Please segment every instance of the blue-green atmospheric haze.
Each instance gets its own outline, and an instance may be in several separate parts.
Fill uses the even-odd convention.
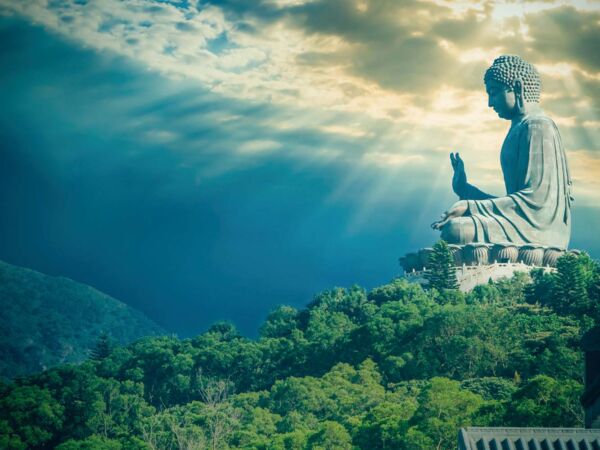
[[[384,283],[401,273],[396,259],[406,252],[432,244],[437,235],[428,226],[453,200],[448,171],[434,181],[429,173],[400,168],[390,172],[366,168],[355,174],[340,193],[339,186],[347,177],[347,162],[302,160],[303,150],[327,146],[360,153],[362,140],[328,135],[312,128],[278,129],[266,126],[268,118],[292,113],[275,104],[236,100],[210,92],[191,80],[172,80],[120,56],[79,46],[17,17],[3,17],[0,26],[0,260],[87,283],[144,312],[166,329],[183,336],[198,334],[218,319],[232,320],[245,335],[255,335],[260,322],[275,305],[286,304],[302,307],[320,290],[357,283],[368,288]],[[574,205],[572,247],[586,249],[595,257],[600,256],[600,214],[596,208]],[[284,151],[248,158],[227,151],[257,138],[280,141]],[[181,137],[175,147],[151,133],[157,123]],[[385,189],[365,210],[365,193],[380,183],[386,177]],[[225,123],[216,119],[215,111],[237,117]]]

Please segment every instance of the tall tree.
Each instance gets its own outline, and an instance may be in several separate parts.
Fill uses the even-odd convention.
[[[428,269],[425,275],[426,278],[429,282],[429,287],[434,288],[441,292],[446,289],[457,289],[458,285],[453,257],[448,244],[443,240],[439,240],[433,247],[433,251],[429,258]]]
[[[93,349],[90,350],[90,355],[91,359],[99,361],[107,358],[110,354],[114,346],[114,344],[110,337],[106,332],[102,332],[99,337]]]
[[[572,253],[566,253],[559,258],[556,265],[557,269],[554,294],[552,299],[555,309],[561,313],[568,313],[580,315],[587,313],[590,308],[590,302],[587,290],[587,282],[590,277],[587,268],[588,255],[576,255]]]

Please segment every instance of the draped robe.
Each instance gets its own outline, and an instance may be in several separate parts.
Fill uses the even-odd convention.
[[[518,122],[513,124],[506,137],[501,150],[501,163],[507,195],[502,197],[493,197],[468,184],[461,198],[467,200],[468,211],[461,222],[471,221],[474,228],[473,242],[494,243],[537,244],[543,246],[566,249],[570,240],[571,224],[571,182],[564,150],[559,132],[554,122],[540,111],[525,116]]]

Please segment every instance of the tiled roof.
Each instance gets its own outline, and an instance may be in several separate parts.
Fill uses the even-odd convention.
[[[560,428],[494,428],[468,427],[460,430],[458,450],[600,450],[600,429]]]

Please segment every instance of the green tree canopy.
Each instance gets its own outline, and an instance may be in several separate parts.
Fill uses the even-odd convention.
[[[425,276],[429,283],[429,287],[442,292],[446,289],[457,289],[458,285],[453,257],[447,243],[443,240],[439,240],[433,247],[433,252],[430,254],[427,269]]]

